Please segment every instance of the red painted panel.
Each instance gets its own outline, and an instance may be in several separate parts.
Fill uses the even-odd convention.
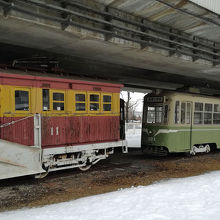
[[[113,141],[119,140],[120,138],[119,116],[77,116],[73,117],[42,117],[42,146],[44,147],[55,146],[74,145],[78,144],[91,143]],[[34,146],[34,122],[33,117],[27,118],[24,120],[19,120],[23,118],[5,117],[1,119],[1,125],[14,121],[16,122],[0,129],[0,137],[1,139],[25,145],[30,146]]]
[[[50,146],[73,145],[77,144],[90,143],[111,141],[120,140],[119,116],[78,116],[76,117],[42,117],[42,146],[46,147]]]
[[[1,139],[17,143],[24,145],[31,146],[35,145],[34,144],[34,121],[33,117],[27,118],[24,120],[19,120],[23,118],[13,117],[5,117],[0,119],[1,123],[1,125],[6,125],[6,124],[11,122],[13,121],[16,123],[10,124],[2,128],[0,128],[0,137]]]

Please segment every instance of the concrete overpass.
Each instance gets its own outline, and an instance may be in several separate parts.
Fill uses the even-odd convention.
[[[211,93],[219,93],[220,71],[220,19],[218,15],[186,0],[140,0],[136,1],[128,0],[97,0],[96,2],[88,0],[16,0],[10,1],[0,0],[0,40],[1,50],[0,59],[1,63],[9,63],[13,60],[37,55],[50,57],[59,60],[61,66],[67,73],[120,82],[132,87],[145,88],[160,88],[175,89],[189,86],[202,87],[207,91],[212,89]]]

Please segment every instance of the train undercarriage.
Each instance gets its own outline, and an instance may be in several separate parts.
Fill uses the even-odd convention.
[[[70,146],[64,146],[45,148],[41,148],[41,118],[40,114],[34,114],[34,146],[27,146],[3,140],[0,140],[0,179],[4,179],[21,176],[29,175],[33,175],[37,178],[42,178],[46,176],[49,172],[66,169],[74,168],[78,168],[83,171],[87,170],[93,165],[100,161],[100,160],[105,159],[110,155],[114,153],[114,148],[121,148],[123,153],[127,153],[127,146],[125,140],[114,141],[101,143],[95,143],[78,145]]]

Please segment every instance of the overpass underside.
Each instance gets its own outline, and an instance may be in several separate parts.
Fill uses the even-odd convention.
[[[220,79],[220,45],[219,41],[220,31],[220,20],[217,15],[196,6],[185,0],[175,0],[169,1],[157,0],[139,1],[139,7],[134,5],[136,1],[129,0],[125,1],[109,1],[101,0],[97,2],[86,0],[81,1],[77,0],[72,1],[56,0],[47,1],[39,0],[16,0],[12,1],[0,0],[0,44],[1,48],[0,63],[9,63],[13,60],[38,55],[52,57],[58,59],[66,73],[90,76],[108,80],[118,81],[132,87],[177,89],[183,87],[192,86],[218,90]]]

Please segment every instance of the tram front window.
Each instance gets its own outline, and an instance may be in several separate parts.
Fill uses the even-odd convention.
[[[147,109],[147,123],[166,123],[167,121],[168,106],[166,104],[163,108],[163,106],[148,106]]]

